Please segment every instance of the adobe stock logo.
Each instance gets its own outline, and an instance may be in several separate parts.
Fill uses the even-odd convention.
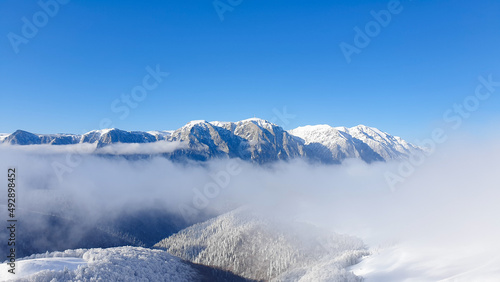
[[[141,83],[135,86],[130,90],[130,94],[126,94],[122,93],[120,97],[113,100],[110,107],[112,112],[119,115],[119,119],[122,120],[126,119],[130,114],[132,109],[136,109],[142,101],[143,102],[148,96],[148,94],[157,89],[159,86],[170,73],[161,71],[158,63],[154,69],[150,65],[145,68],[147,74],[142,79]],[[103,118],[99,124],[99,129],[104,129],[113,127],[113,120],[109,118]]]
[[[70,0],[49,0],[47,1],[41,0],[36,3],[42,9],[38,11],[32,15],[31,20],[26,17],[22,17],[21,20],[23,24],[20,35],[13,32],[8,32],[7,37],[14,51],[17,55],[20,52],[19,47],[22,44],[28,44],[30,39],[32,39],[38,34],[39,30],[47,25],[49,21],[49,19],[55,17],[58,13],[60,9],[60,5],[66,5]]]
[[[220,0],[216,0],[212,3],[214,8],[218,15],[221,22],[224,21],[224,13],[233,11],[235,7],[239,6],[243,1],[244,0],[225,0],[228,2],[227,3]]]
[[[370,13],[373,19],[365,24],[364,29],[359,28],[361,27],[355,26],[354,29],[355,33],[353,41],[354,45],[344,42],[340,42],[339,46],[348,64],[352,61],[351,56],[354,54],[360,54],[364,48],[368,47],[372,39],[376,37],[381,33],[382,27],[387,27],[392,20],[392,16],[401,13],[403,8],[399,0],[390,0],[387,5],[387,9],[380,10],[379,12],[371,11]]]

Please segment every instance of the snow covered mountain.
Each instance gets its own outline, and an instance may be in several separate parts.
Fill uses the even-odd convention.
[[[346,271],[347,267],[357,263],[361,257],[368,254],[362,241],[354,237],[326,233],[314,227],[301,223],[290,223],[268,218],[257,212],[244,208],[240,208],[204,222],[191,226],[161,241],[155,246],[166,250],[170,253],[192,262],[224,269],[250,279],[274,281],[361,281],[361,279],[350,272]]]
[[[82,135],[68,134],[35,134],[17,129],[17,131],[0,139],[1,142],[16,145],[35,145],[39,144],[62,145],[66,145],[82,143],[95,143],[98,148],[113,143],[146,143],[164,140],[164,135],[160,134],[155,135],[145,132],[140,132],[136,131],[130,132],[112,128],[114,129],[94,130]]]
[[[188,155],[193,159],[197,159],[204,160],[216,157],[228,157],[232,158],[236,157],[245,160],[251,160],[258,163],[262,163],[279,160],[286,160],[298,157],[303,156],[303,147],[300,141],[278,126],[264,120],[254,118],[236,122],[219,122],[193,121],[175,131],[169,136],[169,140],[176,141],[187,142],[190,148],[181,152]]]
[[[154,131],[146,132],[134,131],[130,132],[121,130],[115,128],[91,131],[82,135],[68,134],[35,134],[20,130],[10,134],[1,136],[0,143],[16,145],[35,145],[40,144],[63,145],[87,143],[95,144],[97,149],[119,143],[132,144],[151,143],[159,141],[172,142],[179,142],[185,145],[173,151],[162,155],[173,160],[184,160],[188,159],[202,161],[217,158],[238,158],[258,163],[262,163],[299,158],[326,163],[339,163],[348,158],[359,158],[367,162],[405,159],[411,154],[421,149],[401,139],[374,128],[361,125],[352,128],[334,127],[327,125],[306,126],[287,131],[281,127],[262,119],[252,118],[236,122],[208,122],[203,120],[193,121],[174,131]]]
[[[328,125],[302,126],[288,132],[304,140],[305,147],[310,156],[315,156],[325,162],[332,162],[349,158],[360,158],[367,162],[404,159],[421,149],[405,141],[399,137],[395,137],[378,129],[361,125],[352,128],[340,127],[332,127]]]
[[[117,129],[106,129],[104,130],[97,130],[89,132],[81,136],[80,143],[97,143],[97,148],[103,147],[110,144],[117,143],[148,143],[163,140],[163,138],[160,134],[155,136],[146,132],[134,131],[130,132]]]

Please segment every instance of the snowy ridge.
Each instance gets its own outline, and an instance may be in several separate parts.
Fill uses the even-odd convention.
[[[191,122],[172,133],[168,140],[188,143],[189,149],[183,152],[184,155],[196,160],[206,160],[214,158],[238,158],[258,163],[263,163],[281,160],[288,160],[297,157],[303,156],[302,146],[299,141],[285,131],[280,127],[263,120],[257,119],[250,119],[234,123],[232,122],[211,122],[201,121]]]
[[[0,143],[4,141],[4,139],[8,137],[10,134],[6,133],[0,133]]]
[[[163,140],[167,138],[175,131],[172,130],[166,130],[162,131],[147,131],[147,133],[152,135],[156,137],[157,140]]]
[[[198,124],[202,124],[209,123],[205,120],[194,120],[189,122],[184,126],[193,126]]]
[[[306,145],[317,143],[322,145],[329,149],[334,159],[356,158],[360,157],[360,152],[357,150],[352,137],[348,133],[332,127],[328,125],[318,125],[314,126],[305,126],[288,131],[293,135],[303,139]]]
[[[215,121],[210,121],[212,122],[208,122],[212,125],[218,127],[224,127],[230,124],[232,124],[232,122]]]
[[[310,226],[305,230],[303,225],[292,227],[283,224],[279,221],[268,219],[258,213],[250,211],[245,208],[241,208],[187,228],[159,242],[155,247],[164,248],[170,253],[192,262],[222,268],[247,278],[259,280],[284,281],[358,281],[361,279],[345,269],[345,268],[358,262],[361,257],[368,254],[362,241],[353,237],[331,234],[325,235]]]
[[[270,122],[266,120],[258,118],[250,118],[248,119],[247,119],[237,122],[237,124],[242,124],[250,122],[260,127],[268,129],[272,129],[275,125],[277,128],[277,125]]]
[[[413,153],[420,151],[421,149],[405,141],[398,137],[395,137],[378,129],[361,125],[350,128],[342,127],[332,127],[328,125],[318,125],[314,126],[305,126],[288,131],[292,134],[304,140],[306,146],[312,147],[321,145],[327,148],[331,153],[332,159],[361,158],[367,160],[367,158],[373,161],[382,160],[398,160],[407,158]]]
[[[261,164],[281,160],[290,160],[296,158],[303,158],[309,161],[327,163],[341,163],[344,159],[353,158],[359,158],[368,163],[379,161],[399,160],[408,158],[411,154],[423,150],[397,137],[393,136],[375,128],[362,125],[350,128],[340,127],[332,127],[328,125],[305,126],[286,131],[281,127],[268,121],[256,117],[235,122],[226,122],[198,120],[192,121],[174,131],[125,131],[114,128],[110,129],[94,130],[81,135],[69,134],[35,134],[20,130],[8,135],[0,135],[0,143],[16,145],[37,145],[41,144],[58,145],[70,145],[86,143],[96,144],[97,149],[118,143],[136,144],[151,143],[162,141],[183,143],[175,151],[159,150],[161,156],[176,160],[191,160],[204,161],[216,158],[238,158]],[[144,152],[155,152],[155,150],[141,150],[139,146],[130,146],[131,150],[126,150],[127,154],[133,154],[133,147],[138,148],[137,154]]]
[[[200,280],[200,276],[192,267],[181,260],[163,251],[136,247],[119,247],[106,249],[89,249],[67,250],[63,252],[56,252],[30,256],[18,261],[18,272],[14,280],[31,281],[193,281]],[[0,265],[0,280],[10,279],[13,275],[7,272],[7,265]]]
[[[408,157],[412,153],[420,149],[415,146],[410,144],[398,137],[396,137],[372,127],[368,127],[363,125],[359,125],[348,129],[347,133],[353,137],[358,139],[369,145],[371,148],[385,159],[399,159]]]

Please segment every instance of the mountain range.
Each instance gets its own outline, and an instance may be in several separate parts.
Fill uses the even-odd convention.
[[[191,160],[204,161],[216,158],[238,158],[258,163],[266,163],[281,160],[288,160],[300,158],[315,162],[328,163],[339,163],[346,159],[357,158],[369,163],[377,161],[384,161],[406,159],[410,154],[423,150],[400,138],[389,134],[375,128],[362,125],[350,128],[325,125],[305,126],[287,131],[281,127],[268,121],[256,117],[236,122],[221,122],[217,121],[209,122],[202,120],[192,121],[175,131],[124,131],[115,128],[111,129],[93,130],[82,135],[72,134],[36,134],[21,130],[12,133],[0,135],[0,143],[15,145],[33,145],[48,144],[52,145],[95,144],[96,148],[95,153],[104,154],[100,149],[115,144],[138,144],[162,142],[178,143],[182,145],[172,150],[164,151],[159,150],[152,155],[161,155],[173,160]]]

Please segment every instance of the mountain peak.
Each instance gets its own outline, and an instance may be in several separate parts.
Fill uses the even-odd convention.
[[[260,118],[254,117],[252,118],[250,118],[243,120],[240,121],[242,122],[255,121],[260,122],[264,122],[271,123],[268,121]]]
[[[189,122],[185,125],[189,126],[196,125],[202,123],[209,123],[205,120],[193,120]]]
[[[26,131],[20,130],[16,130],[15,132],[8,136],[2,139],[6,142],[11,144],[28,145],[39,144],[41,143],[40,138],[38,135]]]
[[[388,134],[376,128],[367,126],[361,124],[359,125],[348,129],[351,134],[352,134],[357,131],[359,132],[368,133],[373,133],[377,134],[381,136],[385,136]]]
[[[122,131],[122,130],[115,128],[109,128],[107,129],[102,129],[98,131],[99,133],[103,134],[107,134],[111,132],[113,132]]]
[[[366,131],[370,130],[375,131],[381,131],[376,128],[367,126],[362,124],[360,124],[351,128],[352,129],[356,129]]]
[[[205,120],[194,120],[190,121],[180,128],[180,130],[192,130],[190,129],[196,126],[203,126],[207,124],[210,124]]]
[[[320,124],[318,125],[307,125],[295,128],[294,131],[307,130],[322,130],[337,129],[329,125],[325,124]]]
[[[277,126],[277,125],[268,121],[264,119],[253,117],[254,118],[250,118],[236,122],[239,123],[248,123],[250,122],[260,127],[265,128],[272,128],[273,126]]]
[[[103,135],[108,133],[112,131],[116,131],[120,129],[114,128],[108,128],[104,129],[92,130],[84,134],[85,135],[99,133],[97,134]]]

